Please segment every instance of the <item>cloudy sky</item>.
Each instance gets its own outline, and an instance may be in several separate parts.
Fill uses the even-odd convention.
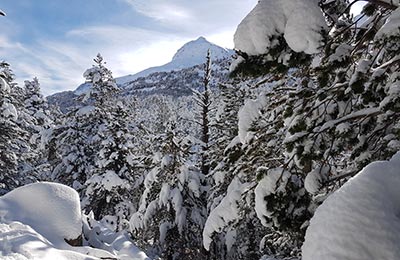
[[[75,89],[83,80],[82,73],[92,65],[92,59],[100,51],[116,77],[138,72],[146,68],[167,63],[178,48],[188,41],[204,36],[210,41],[224,47],[233,48],[232,38],[236,27],[244,17],[256,4],[258,0],[93,0],[1,0],[0,8],[7,13],[7,17],[0,17],[0,59],[10,62],[19,82],[37,76],[41,83],[43,92],[47,95],[58,91]]]

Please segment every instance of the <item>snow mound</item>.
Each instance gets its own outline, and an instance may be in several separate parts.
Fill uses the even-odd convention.
[[[305,242],[302,248],[303,260],[350,260],[400,259],[400,159],[400,151],[389,161],[383,161],[371,163],[327,199],[317,210],[306,233]]]
[[[0,223],[0,259],[15,260],[35,259],[46,260],[85,260],[98,259],[100,258],[91,257],[85,254],[68,250],[61,250],[56,248],[45,238],[29,226],[18,222],[12,222],[10,223]]]
[[[318,53],[318,49],[322,43],[322,37],[321,33],[322,29],[326,27],[326,23],[322,13],[318,6],[318,0],[278,0],[260,0],[256,6],[244,19],[239,25],[234,36],[235,48],[250,55],[257,55],[264,54],[278,43],[272,38],[275,36],[283,35],[289,47],[296,52],[304,52],[308,54]]]
[[[35,183],[18,188],[8,193],[0,198],[0,222],[8,222],[17,221],[27,224],[54,244],[63,243],[65,239],[69,240],[76,239],[82,234],[82,221],[79,197],[78,193],[72,188],[59,184],[42,182],[44,183]]]
[[[90,214],[84,217],[84,228],[83,228],[85,236],[89,245],[103,250],[112,254],[113,257],[117,256],[119,260],[150,260],[150,258],[142,251],[134,245],[125,232],[114,232],[108,228],[100,222],[94,219],[93,212],[90,213]]]
[[[14,190],[0,198],[0,259],[15,260],[35,259],[48,260],[94,260],[105,259],[138,260],[150,260],[145,253],[138,249],[128,237],[126,233],[121,232],[117,233],[113,232],[93,219],[93,215],[82,217],[80,208],[79,197],[76,191],[71,188],[60,184],[43,182],[32,184]],[[65,241],[81,237],[83,231],[83,242],[85,246],[75,247],[71,246]]]

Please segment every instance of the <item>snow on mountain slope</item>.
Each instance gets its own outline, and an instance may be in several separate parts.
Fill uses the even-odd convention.
[[[140,77],[144,77],[156,72],[167,72],[175,70],[179,70],[187,68],[204,63],[206,59],[207,51],[210,50],[212,60],[216,60],[221,59],[228,58],[233,55],[233,50],[228,50],[209,42],[203,37],[199,37],[197,40],[191,41],[182,46],[173,57],[172,61],[164,65],[156,67],[149,68],[140,72],[136,74],[122,77],[116,79],[118,84],[124,84],[128,82],[132,81]]]
[[[189,42],[177,51],[171,62],[162,66],[147,69],[134,75],[130,75],[116,79],[117,83],[122,89],[121,95],[142,94],[148,95],[155,94],[159,94],[177,96],[188,95],[192,94],[191,89],[196,89],[202,84],[203,70],[203,65],[208,50],[210,49],[212,57],[212,81],[220,82],[227,78],[229,70],[230,62],[233,51],[222,48],[207,41],[203,36],[196,40]],[[64,114],[72,107],[81,105],[76,99],[77,96],[86,92],[90,87],[90,83],[83,83],[74,91],[68,91],[57,93],[47,97],[49,104],[59,108]],[[216,85],[211,81],[211,86]]]

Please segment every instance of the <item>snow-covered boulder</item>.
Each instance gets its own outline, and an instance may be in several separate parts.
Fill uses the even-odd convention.
[[[8,193],[0,198],[0,223],[9,223],[13,221],[17,221],[28,225],[54,244],[64,243],[64,240],[71,240],[76,239],[81,236],[82,230],[82,221],[79,196],[75,190],[69,187],[60,184],[43,182],[28,185],[18,188]]]
[[[389,161],[383,161],[371,163],[327,199],[317,210],[306,233],[305,240],[302,250],[304,260],[389,260],[400,259],[400,155],[400,151]]]

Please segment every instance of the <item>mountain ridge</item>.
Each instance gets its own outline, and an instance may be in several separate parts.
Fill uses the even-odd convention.
[[[190,41],[186,43],[180,48],[177,51],[174,55],[171,61],[163,65],[148,68],[137,73],[116,78],[117,85],[123,88],[129,83],[141,77],[145,77],[153,73],[160,72],[167,72],[180,70],[188,68],[204,63],[205,61],[208,50],[210,50],[212,60],[216,60],[225,59],[231,57],[234,53],[234,51],[230,49],[226,49],[208,41],[205,37],[201,36],[195,40]],[[83,83],[74,91],[74,94],[79,95],[87,91],[91,84]]]
[[[225,49],[219,46],[209,42],[203,37],[198,38],[183,45],[176,53],[170,62],[161,66],[149,68],[133,75],[116,78],[117,84],[122,90],[122,95],[144,95],[159,94],[177,96],[192,94],[192,89],[197,89],[201,85],[203,72],[202,64],[204,64],[208,50],[210,49],[213,66],[213,77],[220,79],[225,78],[228,73],[229,63],[230,59],[233,54],[233,50]],[[47,97],[48,101],[51,105],[59,107],[61,111],[66,112],[71,108],[79,104],[75,101],[76,97],[86,92],[90,87],[91,83],[83,83],[74,91],[67,91],[56,93]]]

